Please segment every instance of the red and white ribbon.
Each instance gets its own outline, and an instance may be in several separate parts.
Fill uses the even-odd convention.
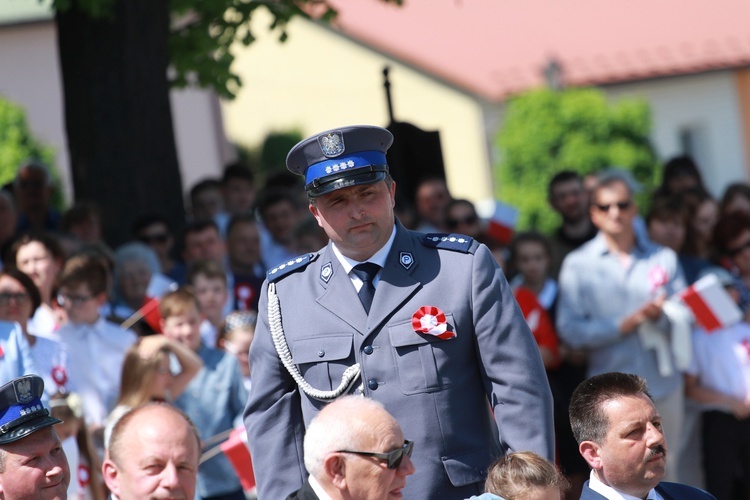
[[[448,327],[445,313],[435,306],[422,306],[412,315],[412,325],[416,333],[429,334],[444,340],[450,339],[456,337],[456,333],[448,330]]]

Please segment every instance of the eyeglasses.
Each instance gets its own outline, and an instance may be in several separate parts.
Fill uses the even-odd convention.
[[[30,298],[28,294],[24,293],[7,293],[3,292],[5,293],[0,293],[0,305],[8,305],[12,299],[18,304],[25,304]]]
[[[144,235],[139,237],[139,240],[144,243],[147,244],[157,243],[162,244],[166,243],[169,237],[169,234],[154,234],[152,235]]]
[[[617,207],[619,211],[624,211],[628,209],[632,206],[633,202],[630,200],[607,204],[593,204],[599,210],[606,213],[614,206],[618,206]]]
[[[405,440],[403,447],[387,453],[381,453],[357,451],[345,450],[338,450],[337,453],[349,453],[364,456],[370,456],[387,461],[387,469],[395,469],[399,467],[405,455],[411,458],[414,442],[409,440]]]
[[[57,301],[60,306],[64,306],[68,301],[70,305],[78,306],[94,298],[93,296],[73,295],[65,294],[61,293],[57,295]]]
[[[738,247],[726,250],[726,254],[731,257],[733,257],[739,254],[750,247],[750,240],[748,240],[748,241]]]
[[[457,219],[448,219],[446,224],[450,227],[457,227],[461,224],[470,225],[474,224],[478,221],[478,217],[475,215],[470,215],[463,218]]]

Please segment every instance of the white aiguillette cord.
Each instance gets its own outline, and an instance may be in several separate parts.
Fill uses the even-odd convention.
[[[279,300],[275,292],[275,283],[268,283],[268,319],[272,339],[279,358],[284,366],[303,392],[310,397],[322,401],[331,401],[346,393],[360,376],[360,364],[356,363],[345,370],[340,385],[333,391],[324,391],[313,388],[304,378],[298,368],[294,363],[284,334],[281,317]]]

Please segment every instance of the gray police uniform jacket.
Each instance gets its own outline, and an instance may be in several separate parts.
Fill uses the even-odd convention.
[[[380,278],[368,317],[349,278],[329,246],[284,270],[275,280],[285,334],[293,359],[307,382],[318,390],[332,390],[338,386],[345,368],[360,362],[363,395],[381,402],[401,425],[405,438],[413,440],[415,474],[407,478],[404,499],[463,499],[481,492],[490,461],[508,452],[531,450],[553,460],[552,398],[538,348],[504,276],[487,247],[464,237],[450,242],[406,230],[397,222],[397,233]],[[260,500],[282,499],[302,486],[307,476],[303,461],[303,440],[305,428],[325,403],[303,394],[280,361],[269,333],[266,281],[262,290],[259,318],[251,348],[252,389],[244,415]],[[443,311],[455,337],[448,340],[415,332],[411,317],[423,306],[434,306]]]

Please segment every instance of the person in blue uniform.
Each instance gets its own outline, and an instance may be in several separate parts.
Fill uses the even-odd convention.
[[[322,407],[342,394],[361,394],[381,402],[415,443],[413,459],[416,472],[402,492],[405,499],[463,499],[482,492],[487,469],[493,460],[511,451],[530,450],[553,459],[552,401],[540,354],[505,278],[488,248],[461,234],[422,234],[406,230],[394,217],[395,184],[389,174],[385,154],[393,139],[388,130],[371,126],[352,126],[323,132],[298,143],[287,156],[288,170],[305,177],[310,212],[331,239],[323,250],[291,259],[270,270],[262,289],[256,335],[249,354],[254,377],[245,417],[260,500],[282,498],[300,488],[308,475],[303,463],[303,440],[306,427]]]

